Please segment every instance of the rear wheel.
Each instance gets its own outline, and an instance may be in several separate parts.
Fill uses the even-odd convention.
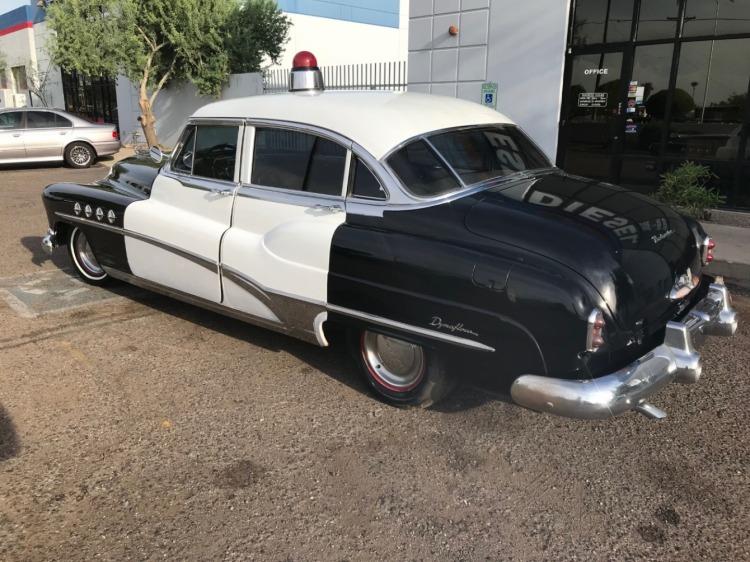
[[[453,380],[448,377],[443,361],[435,351],[413,342],[369,330],[363,330],[352,337],[352,346],[358,361],[369,384],[379,397],[394,405],[428,407],[446,396],[454,388]]]
[[[80,142],[73,142],[65,150],[65,160],[68,165],[74,168],[87,168],[94,162],[96,155],[92,147],[86,143]]]
[[[109,281],[109,276],[98,262],[88,241],[84,233],[77,226],[71,230],[68,247],[71,260],[77,272],[84,282],[94,285],[102,285]]]

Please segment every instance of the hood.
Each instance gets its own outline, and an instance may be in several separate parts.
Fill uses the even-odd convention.
[[[467,228],[478,235],[508,243],[509,231],[516,242],[570,267],[588,279],[598,291],[616,318],[629,326],[640,320],[655,321],[667,314],[676,304],[667,297],[677,279],[690,268],[692,274],[700,274],[700,253],[692,230],[686,219],[670,208],[642,194],[611,185],[555,171],[486,190],[467,215]]]

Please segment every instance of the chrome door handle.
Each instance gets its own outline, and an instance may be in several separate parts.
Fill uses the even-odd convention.
[[[233,189],[211,188],[210,191],[213,195],[214,194],[221,196],[225,196],[232,195],[234,191],[234,189]]]
[[[65,135],[68,133],[64,131],[59,133],[61,135]]]
[[[314,209],[329,211],[327,212],[336,213],[343,212],[344,210],[341,206],[336,204],[330,205],[316,204]]]

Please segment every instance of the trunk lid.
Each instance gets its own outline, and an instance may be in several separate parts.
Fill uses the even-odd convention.
[[[669,294],[677,279],[690,269],[691,275],[699,275],[701,267],[700,254],[693,231],[685,218],[670,208],[642,194],[611,185],[555,171],[500,185],[486,191],[467,216],[467,228],[484,237],[525,246],[567,265],[588,279],[599,292],[616,318],[626,327],[631,328],[634,322],[644,321],[653,330],[661,328],[665,319],[679,312],[680,301],[669,300]],[[511,210],[525,219],[506,220]],[[512,228],[517,220],[518,228]]]

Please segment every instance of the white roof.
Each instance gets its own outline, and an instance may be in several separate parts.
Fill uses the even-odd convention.
[[[324,92],[315,96],[295,94],[271,94],[224,100],[206,105],[195,112],[194,117],[252,118],[291,121],[329,129],[356,142],[378,159],[400,143],[417,135],[441,129],[459,126],[513,122],[502,114],[476,103],[448,97],[414,93],[380,92],[368,92]]]

